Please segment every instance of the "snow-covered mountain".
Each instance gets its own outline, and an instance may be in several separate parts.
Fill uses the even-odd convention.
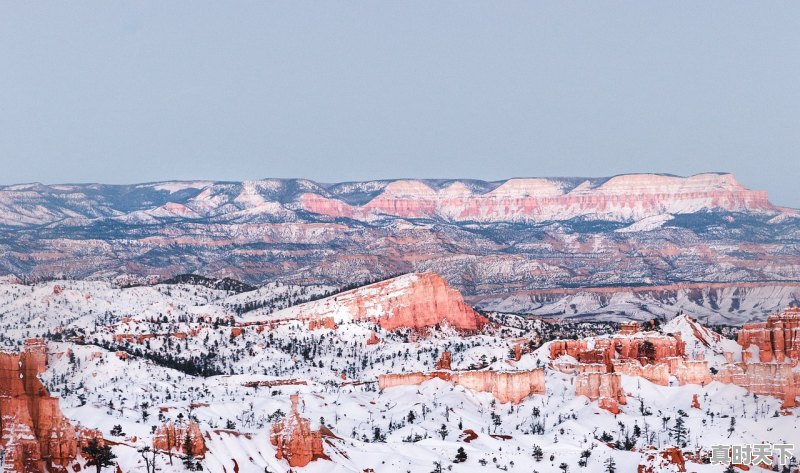
[[[704,327],[698,320],[685,314],[664,324],[550,323],[511,315],[489,314],[488,320],[465,305],[462,297],[436,274],[410,274],[341,292],[319,287],[273,285],[239,293],[199,279],[182,278],[178,284],[120,288],[101,281],[54,281],[30,286],[7,282],[0,289],[0,423],[4,472],[83,471],[92,457],[91,441],[110,446],[114,467],[123,473],[151,471],[152,462],[159,471],[260,472],[379,472],[481,471],[486,468],[512,472],[607,471],[609,462],[619,471],[720,472],[724,467],[707,463],[712,444],[785,443],[797,438],[800,336],[800,311],[786,311],[761,326],[750,326],[742,345]]]
[[[492,301],[485,307],[519,311],[558,312],[519,301],[542,289],[656,286],[697,283],[770,283],[776,287],[800,280],[800,223],[797,211],[772,205],[764,192],[747,190],[729,174],[704,174],[688,177],[640,174],[598,179],[566,178],[513,179],[493,182],[470,180],[394,180],[328,184],[299,179],[234,182],[191,181],[125,185],[17,185],[0,187],[0,275],[14,275],[30,280],[60,278],[115,280],[119,285],[164,280],[185,272],[217,278],[229,277],[254,285],[278,281],[295,285],[322,284],[338,287],[410,272],[437,272],[462,292],[470,303]]]

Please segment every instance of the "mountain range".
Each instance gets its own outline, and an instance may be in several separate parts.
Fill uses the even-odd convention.
[[[602,178],[518,178],[501,181],[405,179],[327,184],[301,179],[268,179],[242,182],[176,181],[128,185],[78,184],[27,184],[0,186],[0,275],[29,279],[82,278],[111,280],[120,285],[166,280],[178,274],[193,273],[216,278],[232,278],[255,286],[271,282],[344,286],[411,272],[435,271],[464,293],[468,302],[483,309],[561,317],[575,316],[579,306],[598,318],[640,317],[697,306],[718,322],[740,322],[759,318],[800,298],[800,212],[772,204],[765,192],[746,189],[729,173],[708,173],[687,177],[656,174],[636,174]]]

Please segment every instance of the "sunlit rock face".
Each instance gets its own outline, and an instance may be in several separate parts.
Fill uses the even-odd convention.
[[[176,424],[177,423],[168,422],[160,426],[156,431],[153,440],[153,448],[164,451],[176,451],[183,454],[190,454],[200,458],[204,457],[207,450],[203,436],[199,426],[195,421],[189,421],[188,422]],[[187,441],[191,446],[191,452],[187,452]]]
[[[330,458],[324,453],[323,442],[323,427],[318,430],[312,430],[310,421],[301,417],[298,411],[298,395],[291,395],[291,401],[292,405],[290,414],[285,418],[272,426],[272,430],[270,438],[272,445],[276,447],[276,458],[285,459],[291,467],[304,467],[314,460]]]
[[[544,369],[535,369],[533,370],[507,371],[466,371],[460,372],[436,371],[429,373],[408,373],[379,375],[379,386],[381,390],[397,386],[410,385],[418,385],[435,378],[448,381],[474,391],[491,393],[500,403],[519,403],[530,395],[537,394],[546,394]]]
[[[783,400],[785,408],[796,407],[796,397],[800,392],[800,373],[794,372],[791,365],[787,364],[767,363],[757,362],[753,363],[724,364],[715,377],[720,382],[738,385],[744,387],[751,393],[761,395],[769,395]]]
[[[766,323],[745,324],[738,336],[738,342],[744,349],[748,349],[751,345],[757,346],[759,351],[759,358],[761,362],[775,361],[781,363],[790,360],[796,364],[800,358],[800,307],[791,307],[778,314],[770,316]]]
[[[610,365],[614,359],[638,360],[642,362],[660,362],[673,357],[685,357],[685,345],[678,335],[662,335],[650,332],[631,335],[624,335],[620,334],[605,338],[589,338],[574,340],[558,340],[550,343],[550,356],[552,360],[567,354],[582,363],[605,363]]]
[[[627,402],[624,391],[622,390],[620,376],[615,373],[608,373],[586,372],[577,375],[575,383],[576,388],[575,392],[577,396],[583,395],[593,401],[598,400],[601,408],[616,414],[620,413],[619,405],[625,405]]]
[[[38,473],[46,471],[63,471],[77,457],[77,441],[75,431],[69,422],[61,413],[57,398],[52,398],[36,376],[45,370],[47,355],[47,348],[41,340],[29,340],[22,353],[0,353],[0,439],[0,444],[6,451],[6,464],[4,473]]]
[[[458,181],[440,189],[435,189],[423,181],[409,180],[391,182],[370,201],[362,205],[351,205],[336,199],[309,193],[300,196],[299,201],[306,210],[323,215],[368,220],[383,215],[410,218],[441,217],[458,221],[466,220],[487,222],[510,221],[539,221],[565,219],[581,216],[594,216],[623,215],[629,218],[639,219],[661,214],[708,208],[722,208],[727,210],[772,209],[765,192],[751,191],[740,185],[731,175],[715,174],[703,174],[686,178],[649,174],[616,176],[598,185],[587,180],[577,185],[569,185],[562,181],[538,178],[526,179],[511,179],[486,192],[475,191]]]
[[[299,305],[270,315],[268,320],[257,321],[245,319],[243,324],[272,323],[283,320],[298,320],[309,321],[309,326],[318,327],[329,326],[350,321],[375,322],[385,330],[412,329],[422,331],[444,326],[448,326],[465,333],[474,333],[480,331],[489,321],[466,304],[460,292],[453,288],[440,276],[434,273],[406,274],[405,275],[344,292],[328,298]]]

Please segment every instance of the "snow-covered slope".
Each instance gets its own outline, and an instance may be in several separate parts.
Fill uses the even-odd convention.
[[[615,340],[614,362],[640,363],[629,359],[646,340],[655,342],[657,362],[703,369],[721,369],[742,348],[687,316],[674,318],[655,331],[610,335],[617,328],[608,324],[558,324],[493,313],[490,323],[475,332],[458,331],[446,324],[385,329],[376,320],[342,315],[329,324],[310,324],[331,314],[346,314],[354,300],[367,311],[410,296],[438,301],[427,309],[431,317],[447,320],[453,292],[430,293],[418,284],[425,276],[406,276],[274,312],[264,307],[241,313],[245,304],[301,292],[278,285],[240,294],[187,284],[119,289],[99,282],[61,281],[33,286],[9,285],[1,290],[0,332],[7,350],[39,349],[37,343],[22,346],[29,337],[47,337],[47,363],[40,377],[50,392],[60,398],[60,409],[80,432],[95,428],[112,443],[121,472],[146,471],[138,449],[153,444],[166,425],[195,426],[201,431],[206,455],[192,460],[210,472],[430,472],[438,467],[459,473],[489,468],[512,472],[546,472],[573,471],[602,472],[612,457],[618,471],[636,471],[639,465],[655,465],[654,471],[678,471],[676,464],[655,459],[679,454],[688,471],[717,472],[723,469],[696,459],[708,454],[711,445],[791,441],[798,436],[798,409],[782,408],[783,401],[768,395],[754,396],[743,387],[719,382],[679,382],[681,375],[662,386],[640,376],[614,373],[596,375],[619,378],[619,395],[626,398],[615,415],[600,401],[578,391],[583,374],[602,367],[567,355],[553,358],[557,345],[575,343],[592,352],[609,340]],[[483,385],[475,381],[542,371],[544,394],[529,394],[518,403],[502,403],[489,391],[520,390],[518,383]],[[164,448],[155,455],[159,471],[183,472],[185,456],[177,445],[169,458]],[[316,434],[324,456],[301,466],[291,466],[311,444]],[[401,381],[381,390],[378,381],[387,374]],[[680,419],[687,432],[676,437],[676,420]],[[292,414],[292,394],[299,394],[296,414]]]

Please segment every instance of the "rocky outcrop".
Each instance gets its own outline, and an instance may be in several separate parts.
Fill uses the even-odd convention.
[[[381,390],[397,386],[408,385],[418,385],[429,380],[436,378],[448,381],[474,391],[491,393],[501,403],[518,403],[533,394],[546,394],[544,369],[533,369],[535,370],[506,371],[502,372],[492,371],[467,371],[454,373],[442,371],[436,371],[429,373],[408,373],[379,375],[379,386]]]
[[[533,369],[535,370],[498,372],[490,371],[470,371],[459,373],[452,378],[454,382],[474,391],[491,393],[496,399],[502,403],[510,402],[519,403],[530,395],[537,394],[546,394],[544,369]]]
[[[337,323],[352,321],[375,322],[385,330],[409,329],[426,330],[447,325],[462,332],[473,333],[480,331],[488,322],[486,318],[476,312],[464,302],[462,295],[456,290],[450,287],[442,277],[434,273],[406,274],[405,275],[369,285],[280,311],[268,316],[271,321],[288,320],[321,321],[329,319]],[[244,319],[243,324],[257,323],[261,322]]]
[[[323,449],[323,428],[312,431],[310,421],[301,417],[297,411],[298,395],[291,395],[291,412],[287,417],[272,426],[272,430],[270,438],[272,445],[276,447],[276,459],[286,459],[290,467],[302,467],[317,459],[329,459]]]
[[[45,369],[47,357],[46,345],[40,340],[28,341],[22,353],[0,353],[0,444],[6,451],[6,472],[23,473],[33,473],[66,471],[66,467],[71,464],[77,455],[77,438],[74,429],[66,418],[62,415],[57,398],[51,396],[36,376]]]
[[[375,345],[380,343],[380,339],[378,337],[376,332],[375,331],[371,331],[370,337],[368,339],[366,343],[368,345]]]
[[[451,370],[451,353],[448,351],[444,351],[435,366],[436,370]]]
[[[153,442],[153,448],[157,450],[168,451],[166,452],[174,451],[184,454],[190,454],[195,457],[203,458],[207,450],[202,432],[198,424],[192,420],[187,422],[179,423],[167,422],[158,427],[154,435]],[[190,447],[191,452],[187,451]]]
[[[748,349],[751,345],[757,345],[760,362],[768,362],[775,361],[782,363],[788,360],[796,364],[800,359],[800,307],[790,307],[780,313],[768,317],[766,323],[745,324],[738,334],[738,342],[744,349]]]
[[[614,359],[638,360],[644,363],[661,361],[673,357],[685,357],[685,344],[678,334],[662,335],[651,332],[632,335],[615,335],[608,337],[593,337],[575,340],[557,340],[550,343],[550,358],[554,360],[563,355],[568,355],[583,363],[600,363],[611,364]]]
[[[624,374],[630,376],[640,377],[659,385],[665,386],[669,385],[670,372],[668,363],[643,364],[638,361],[629,360],[615,360],[613,363],[613,372]]]
[[[308,330],[327,329],[336,329],[337,325],[332,317],[326,317],[316,320],[310,320],[308,324]]]
[[[740,363],[723,365],[715,377],[720,382],[739,385],[745,388],[751,393],[761,395],[769,395],[783,400],[783,408],[797,407],[796,397],[800,394],[800,373],[794,372],[791,365],[774,363],[758,363]]]
[[[646,459],[644,463],[639,465],[637,469],[637,473],[662,473],[673,472],[677,473],[686,472],[686,461],[682,451],[675,447],[671,447],[660,451],[653,451],[645,453]]]
[[[700,409],[701,408],[698,396],[699,395],[695,394],[693,396],[691,407],[696,409]]]
[[[576,389],[576,396],[582,395],[588,397],[591,401],[598,400],[601,408],[618,415],[620,411],[619,406],[627,403],[624,391],[622,390],[620,376],[615,373],[605,373],[588,372],[577,375],[575,383]]]

